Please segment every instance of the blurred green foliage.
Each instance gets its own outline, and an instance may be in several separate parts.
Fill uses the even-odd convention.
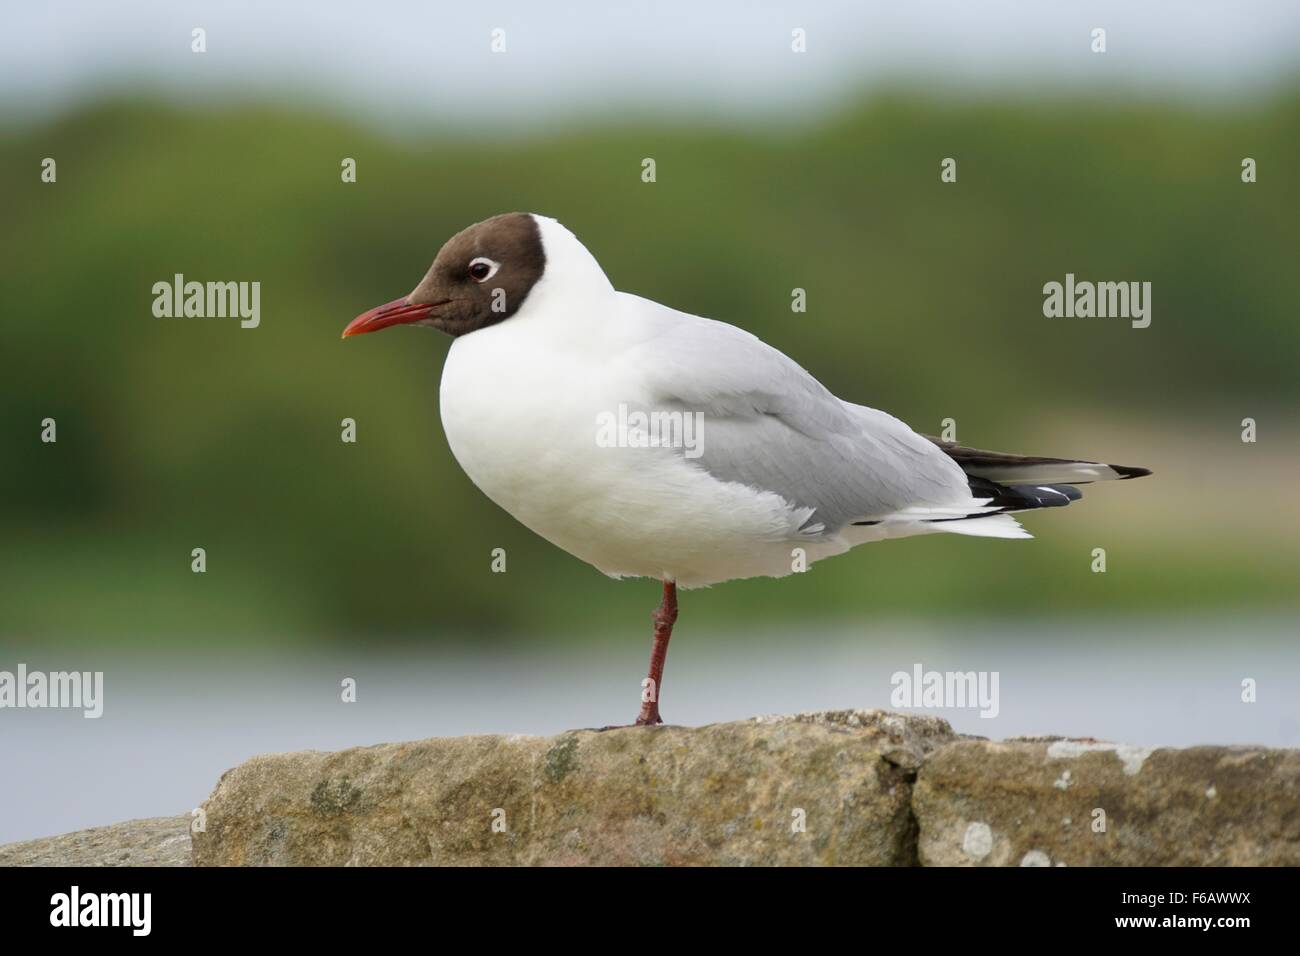
[[[1293,606],[1298,588],[1293,535],[1263,547],[1251,528],[1168,540],[1166,528],[1240,499],[1210,478],[1215,466],[1240,479],[1238,421],[1255,410],[1293,408],[1297,393],[1298,98],[1214,112],[1150,103],[941,104],[899,95],[877,99],[815,127],[724,130],[630,121],[495,141],[438,130],[398,139],[331,117],[249,105],[184,112],[147,101],[101,103],[42,126],[0,131],[0,297],[6,314],[0,423],[4,459],[0,535],[0,640],[129,641],[425,639],[632,631],[658,599],[655,584],[610,581],[518,526],[474,488],[449,455],[438,418],[437,385],[448,341],[424,329],[340,342],[339,331],[357,312],[410,291],[448,235],[494,213],[520,208],[556,216],[588,244],[619,288],[746,327],[797,359],[843,398],[887,409],[930,433],[951,415],[964,442],[1012,451],[1103,457],[1157,468],[1155,479],[1093,490],[1079,507],[1031,519],[1034,544],[932,536],[864,548],[781,583],[738,582],[685,598],[692,627],[737,630],[777,620],[940,612],[1025,613]],[[1082,279],[1152,281],[1154,324],[1138,332],[1121,320],[1045,320],[1041,286],[1070,272]],[[261,281],[262,327],[244,331],[234,319],[155,319],[151,286],[180,272],[188,279]],[[1123,448],[1065,445],[1075,420],[1115,423]],[[1112,566],[1105,576],[1087,573],[1097,527],[1107,527]],[[1210,441],[1203,467],[1194,449],[1162,472],[1162,455]],[[940,184],[940,159],[958,159],[958,183]],[[492,548],[508,549],[508,574],[489,573]],[[1259,183],[1240,182],[1242,157],[1259,161]],[[341,418],[358,420],[358,444],[339,441]],[[58,444],[38,441],[44,417],[58,419]],[[190,550],[207,548],[208,573],[190,573]],[[792,288],[808,289],[808,313],[790,312]],[[39,182],[42,158],[57,159],[57,184]],[[358,160],[358,182],[340,182],[342,158]],[[645,156],[657,160],[657,183],[640,181]]]

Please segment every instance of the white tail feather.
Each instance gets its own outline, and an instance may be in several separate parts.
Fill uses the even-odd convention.
[[[984,517],[936,522],[929,525],[935,530],[972,536],[1013,539],[1032,539],[1032,535],[1023,528],[1015,518],[1008,514],[999,514]]]

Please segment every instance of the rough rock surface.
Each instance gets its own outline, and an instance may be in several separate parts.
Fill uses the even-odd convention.
[[[1148,750],[1087,740],[1025,739],[997,742],[955,735],[940,718],[875,711],[837,711],[688,728],[669,727],[574,731],[553,737],[479,736],[255,757],[223,775],[206,804],[205,831],[193,834],[194,865],[825,864],[936,865],[1300,865],[1300,751],[1231,747]],[[0,847],[0,865],[189,865],[190,815],[139,821]]]
[[[763,718],[691,729],[671,726],[569,732],[556,737],[478,736],[356,748],[336,753],[311,752],[258,756],[225,774],[206,805],[206,830],[194,837],[195,865],[644,864],[847,864],[906,865],[915,859],[916,829],[910,813],[911,780],[926,753],[953,736],[946,722],[932,718],[848,711],[789,718]]]
[[[135,820],[63,835],[0,846],[0,866],[189,866],[191,858],[190,823],[192,818],[188,815]]]
[[[1095,741],[1044,740],[1001,742],[962,739],[932,754],[920,771],[912,804],[920,828],[919,858],[922,865],[1107,865],[1111,866],[1300,865],[1300,751],[1211,746],[1148,750]]]

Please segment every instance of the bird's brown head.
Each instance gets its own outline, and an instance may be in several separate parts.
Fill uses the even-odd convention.
[[[360,314],[343,331],[344,338],[401,324],[429,325],[457,337],[503,321],[517,312],[545,270],[545,256],[537,221],[526,212],[497,215],[460,231],[443,245],[424,279],[409,295]]]

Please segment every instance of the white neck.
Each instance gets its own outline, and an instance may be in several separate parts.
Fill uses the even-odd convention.
[[[534,218],[538,225],[545,255],[545,265],[542,278],[534,285],[519,313],[509,321],[518,322],[534,315],[572,314],[588,305],[598,305],[614,294],[614,289],[597,261],[572,232],[554,219],[534,214]]]

